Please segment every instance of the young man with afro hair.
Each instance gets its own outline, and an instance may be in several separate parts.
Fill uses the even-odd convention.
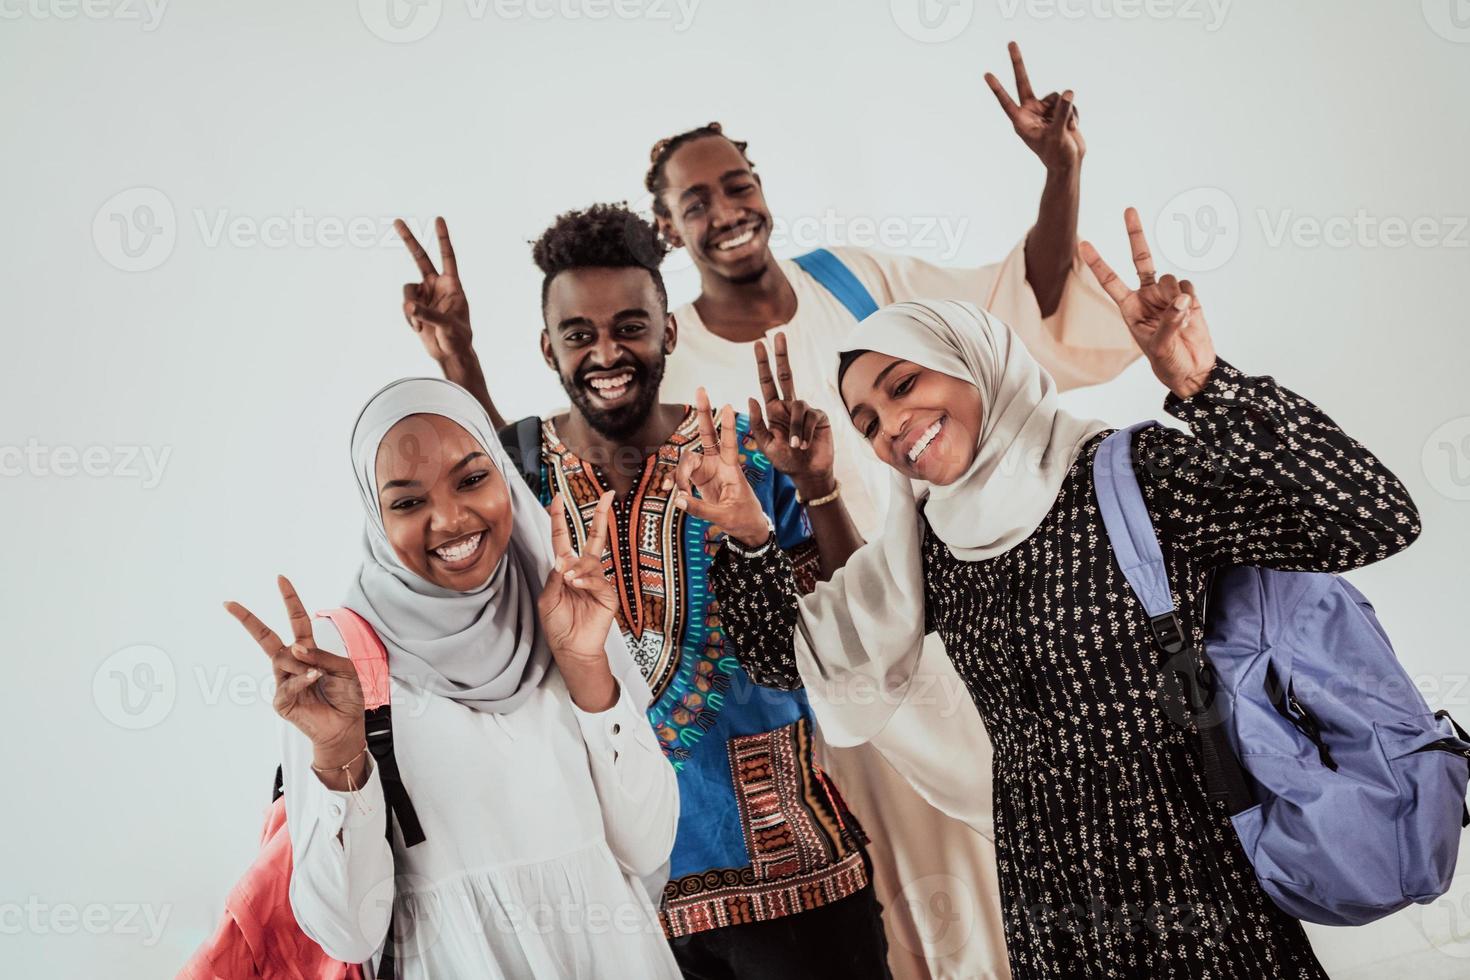
[[[574,545],[584,542],[601,495],[612,490],[616,526],[602,559],[618,595],[617,621],[655,696],[647,715],[679,780],[681,815],[659,917],[686,977],[841,978],[887,977],[886,940],[866,850],[867,838],[831,779],[813,759],[814,720],[804,692],[761,688],[727,644],[707,581],[710,564],[729,538],[786,549],[810,586],[842,565],[861,541],[835,489],[831,423],[824,414],[791,396],[787,351],[778,344],[774,371],[761,347],[764,405],[751,400],[751,415],[660,399],[665,360],[678,343],[659,266],[666,251],[654,226],[622,205],[602,204],[560,215],[533,245],[533,258],[543,274],[541,352],[571,401],[566,412],[505,427],[503,436],[513,455],[528,444],[526,476],[545,503],[559,494]],[[439,227],[445,274],[441,275],[406,228],[400,230],[426,278],[405,288],[405,315],[450,379],[469,387],[496,417],[470,338],[468,313],[446,227]],[[691,493],[712,476],[749,483],[763,505],[768,527],[729,530],[718,525],[719,500]]]

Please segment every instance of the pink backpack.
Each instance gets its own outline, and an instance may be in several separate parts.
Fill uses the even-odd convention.
[[[299,928],[290,905],[289,888],[293,854],[287,831],[282,770],[278,767],[259,851],[253,863],[228,896],[223,920],[214,935],[205,942],[177,975],[182,980],[363,980],[362,967],[333,960]],[[316,614],[334,623],[346,645],[364,691],[368,748],[373,756],[386,797],[406,846],[414,846],[425,838],[402,782],[393,753],[387,652],[371,626],[350,609],[338,608]],[[395,975],[392,941],[393,925],[390,918],[387,944],[375,975],[382,980],[391,980]],[[391,844],[392,822],[387,825]]]

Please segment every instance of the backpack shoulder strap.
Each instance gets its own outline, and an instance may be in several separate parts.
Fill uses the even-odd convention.
[[[539,497],[541,490],[541,434],[542,420],[536,416],[528,416],[506,426],[498,434],[503,447],[517,466],[518,470],[532,490]]]
[[[1095,491],[1107,536],[1120,569],[1148,615],[1155,641],[1170,658],[1163,668],[1183,684],[1182,692],[1192,712],[1208,711],[1208,698],[1215,696],[1214,672],[1205,651],[1183,656],[1185,638],[1169,586],[1167,571],[1158,538],[1136,475],[1133,450],[1133,434],[1158,423],[1147,420],[1109,434],[1098,448],[1093,464]],[[1197,725],[1206,795],[1222,801],[1230,814],[1240,813],[1255,803],[1245,773],[1223,724],[1207,723]]]
[[[318,617],[330,620],[344,640],[348,655],[356,669],[363,690],[366,709],[370,711],[390,703],[391,697],[386,649],[371,626],[358,614],[344,607],[318,612]]]
[[[1093,463],[1094,484],[1100,511],[1118,566],[1147,613],[1157,640],[1166,653],[1174,654],[1183,649],[1184,638],[1178,619],[1160,546],[1134,468],[1133,433],[1157,425],[1155,421],[1144,421],[1116,431],[1105,438],[1096,453]]]
[[[853,272],[831,250],[819,248],[795,258],[794,262],[828,291],[859,321],[877,311],[878,305],[870,293]]]
[[[318,617],[329,619],[338,630],[347,646],[348,655],[357,671],[364,695],[367,746],[377,764],[385,798],[398,824],[405,846],[411,847],[426,839],[418,817],[404,785],[394,754],[387,650],[371,625],[358,614],[346,607],[320,611]]]

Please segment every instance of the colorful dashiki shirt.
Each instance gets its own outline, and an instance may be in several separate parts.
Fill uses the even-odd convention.
[[[863,889],[869,880],[860,845],[867,841],[830,779],[812,760],[813,717],[804,692],[757,688],[728,649],[707,575],[721,536],[709,523],[675,509],[664,486],[683,454],[699,447],[697,419],[691,408],[667,442],[647,461],[635,489],[613,507],[617,527],[602,562],[620,597],[617,621],[655,696],[647,714],[665,753],[678,772],[681,813],[660,915],[667,935],[675,937],[740,923],[770,920],[829,904]],[[744,414],[735,421],[746,475],[775,526],[778,544],[791,555],[807,590],[815,583],[819,561],[809,522],[790,482],[753,446]],[[596,466],[578,458],[561,442],[550,419],[542,423],[540,495],[545,503],[558,491],[577,514],[567,520],[579,552],[606,482]]]

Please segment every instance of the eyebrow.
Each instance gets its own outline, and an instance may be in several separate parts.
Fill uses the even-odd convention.
[[[888,374],[901,365],[909,362],[899,359],[892,362],[882,370],[875,378],[872,383],[873,388],[879,387]],[[850,421],[855,423],[857,414],[866,407],[866,403],[859,403],[859,405],[853,408],[849,414]]]
[[[423,486],[419,480],[392,480],[384,483],[380,489],[380,493],[393,489]],[[450,473],[456,472],[476,458],[489,458],[486,453],[477,450],[468,454],[450,469]]]
[[[557,330],[564,332],[574,327],[582,327],[595,328],[595,324],[589,317],[575,316],[558,321]],[[620,311],[613,315],[612,322],[616,323],[627,319],[638,318],[652,319],[652,315],[647,311],[641,308],[628,308]]]
[[[746,168],[735,168],[721,174],[717,180],[722,183],[734,177],[749,175],[753,172]],[[688,196],[697,194],[707,188],[708,184],[696,184],[688,188],[680,194],[679,200],[682,201]]]

